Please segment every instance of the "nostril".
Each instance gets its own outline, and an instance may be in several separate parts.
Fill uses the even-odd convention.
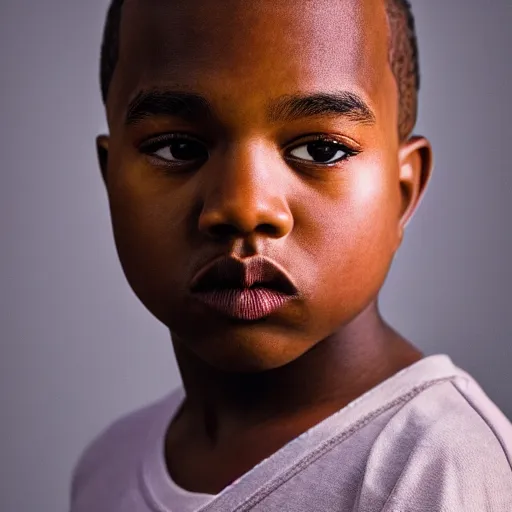
[[[239,230],[234,226],[226,223],[227,224],[216,224],[212,226],[207,231],[212,235],[219,238],[227,238],[239,234]]]
[[[236,227],[235,225],[227,223],[219,223],[209,227],[208,231],[212,236],[220,238],[227,238],[235,236],[239,236],[245,234],[242,230]],[[268,236],[273,237],[277,236],[279,229],[275,226],[271,224],[260,224],[255,231]]]
[[[271,224],[262,224],[258,226],[257,231],[259,231],[264,234],[274,237],[278,235],[280,229],[276,226]]]

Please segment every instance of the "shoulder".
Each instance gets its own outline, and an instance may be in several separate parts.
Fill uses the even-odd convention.
[[[512,425],[483,392],[473,379],[467,375],[432,385],[404,404],[382,430],[371,449],[365,470],[359,498],[361,504],[366,501],[366,505],[358,510],[393,511],[397,510],[424,511],[476,511],[503,512],[512,510],[512,469],[510,455],[512,439]]]
[[[167,411],[171,414],[179,393],[176,391],[150,404],[121,416],[98,433],[85,447],[79,457],[73,469],[71,481],[71,502],[75,500],[77,494],[89,485],[93,486],[95,481],[108,479],[111,475],[116,481],[124,473],[128,479],[130,471],[135,469],[136,465],[152,427],[159,416]]]

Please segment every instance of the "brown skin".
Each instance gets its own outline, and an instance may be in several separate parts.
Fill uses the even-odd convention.
[[[420,359],[422,354],[384,322],[378,311],[377,298],[405,229],[423,193],[431,172],[431,149],[427,140],[419,136],[400,143],[397,135],[398,109],[397,86],[388,62],[387,27],[383,0],[269,0],[212,2],[205,0],[127,0],[123,13],[120,56],[106,104],[110,133],[97,138],[99,159],[109,198],[116,247],[126,276],[135,293],[152,314],[168,326],[188,398],[168,430],[165,455],[170,473],[177,483],[191,491],[215,493],[301,433],[401,369]],[[261,253],[280,263],[294,279],[300,296],[263,320],[254,322],[235,321],[212,311],[191,297],[187,288],[198,269],[223,253],[246,257]],[[340,114],[277,122],[266,117],[268,104],[283,95],[346,91],[358,94],[374,112],[375,123],[361,123]],[[139,91],[155,87],[192,92],[207,98],[215,110],[209,119],[185,120],[175,116],[153,115],[130,127],[123,124],[128,104]],[[153,156],[141,151],[141,141],[163,134],[184,132],[198,140],[210,153],[206,161],[168,165],[165,143]],[[289,159],[290,151],[309,142],[318,132],[340,141],[358,154],[330,166]]]

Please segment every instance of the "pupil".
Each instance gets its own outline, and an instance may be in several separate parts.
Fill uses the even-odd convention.
[[[334,157],[339,149],[332,145],[319,142],[312,142],[307,145],[307,150],[310,156],[314,158],[317,161],[324,162],[328,161]]]
[[[175,142],[170,145],[170,151],[173,157],[179,160],[192,160],[204,157],[206,153],[200,144],[192,142],[186,141],[181,142]]]

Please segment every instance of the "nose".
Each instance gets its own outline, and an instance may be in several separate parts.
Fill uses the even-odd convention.
[[[256,233],[275,238],[285,237],[293,229],[293,218],[286,199],[283,183],[283,162],[270,149],[254,144],[240,144],[211,158],[203,178],[203,208],[199,218],[199,230],[212,238],[245,236]]]

